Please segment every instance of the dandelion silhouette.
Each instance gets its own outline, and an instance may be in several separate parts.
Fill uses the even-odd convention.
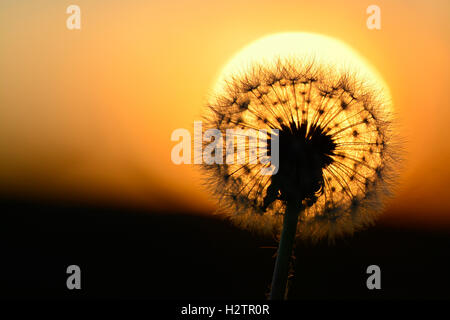
[[[240,226],[277,235],[281,234],[270,295],[271,299],[285,299],[290,260],[296,237],[315,241],[326,239],[333,242],[336,237],[352,233],[373,223],[380,212],[384,197],[389,194],[389,187],[392,174],[391,116],[389,112],[389,101],[383,101],[382,95],[352,73],[338,74],[332,66],[321,63],[279,58],[276,62],[264,65],[256,64],[241,74],[235,75],[228,80],[225,90],[210,101],[205,117],[204,130],[216,128],[225,136],[227,129],[264,129],[269,133],[278,130],[279,156],[278,172],[273,175],[262,175],[262,170],[272,164],[262,161],[252,161],[248,155],[244,163],[203,164],[203,168],[208,179],[208,184],[219,198],[222,210],[232,213],[231,219]],[[259,148],[255,157],[269,157],[272,140],[268,134],[269,141]],[[248,144],[240,150],[249,151]]]

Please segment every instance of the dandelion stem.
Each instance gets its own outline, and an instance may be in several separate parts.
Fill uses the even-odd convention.
[[[291,257],[296,234],[298,219],[300,209],[296,206],[290,206],[288,205],[284,216],[283,227],[279,244],[275,266],[272,281],[270,297],[270,300],[285,300],[288,291],[286,290],[288,278],[290,259]]]

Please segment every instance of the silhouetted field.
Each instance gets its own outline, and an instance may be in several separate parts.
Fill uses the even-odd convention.
[[[274,264],[275,248],[263,248],[277,245],[273,239],[261,237],[236,228],[228,222],[215,217],[206,217],[187,212],[150,212],[143,210],[17,200],[1,200],[0,224],[0,296],[5,298],[126,298],[179,299],[264,299],[268,291]],[[340,239],[333,247],[323,242],[317,245],[297,244],[296,274],[290,290],[289,299],[450,299],[450,233],[374,227],[351,238]],[[82,273],[82,291],[69,291],[66,287],[66,267],[72,264],[80,265]],[[366,268],[373,263],[381,267],[381,290],[368,290],[366,286]]]

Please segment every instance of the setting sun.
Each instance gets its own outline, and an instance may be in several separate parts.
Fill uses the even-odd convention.
[[[334,65],[338,72],[356,72],[360,78],[370,82],[370,86],[375,87],[384,95],[387,100],[391,100],[388,86],[376,69],[369,62],[353,49],[340,40],[319,34],[300,32],[287,32],[269,35],[256,40],[247,45],[232,57],[221,71],[215,86],[215,91],[220,91],[227,79],[231,76],[244,71],[250,66],[255,63],[262,64],[270,63],[280,57],[301,57],[313,60],[320,64],[324,62]]]

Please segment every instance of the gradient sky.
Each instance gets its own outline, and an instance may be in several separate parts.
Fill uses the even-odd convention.
[[[392,221],[405,223],[409,220],[438,224],[450,223],[450,134],[448,129],[450,116],[449,90],[450,1],[297,1],[197,1],[193,0],[147,1],[76,0],[66,1],[37,0],[33,1],[3,0],[0,4],[0,188],[3,193],[52,197],[68,197],[78,200],[110,201],[161,208],[172,206],[208,212],[214,208],[214,203],[202,188],[198,168],[186,165],[176,166],[170,161],[170,152],[175,143],[170,141],[172,130],[179,128],[193,129],[193,121],[200,119],[201,111],[220,71],[230,58],[246,45],[264,36],[280,32],[314,32],[339,39],[356,50],[376,68],[390,87],[407,153],[396,196],[389,206]],[[66,28],[66,9],[72,3],[81,7],[82,30],[72,32]],[[382,30],[366,29],[366,7],[375,3],[381,8]]]

